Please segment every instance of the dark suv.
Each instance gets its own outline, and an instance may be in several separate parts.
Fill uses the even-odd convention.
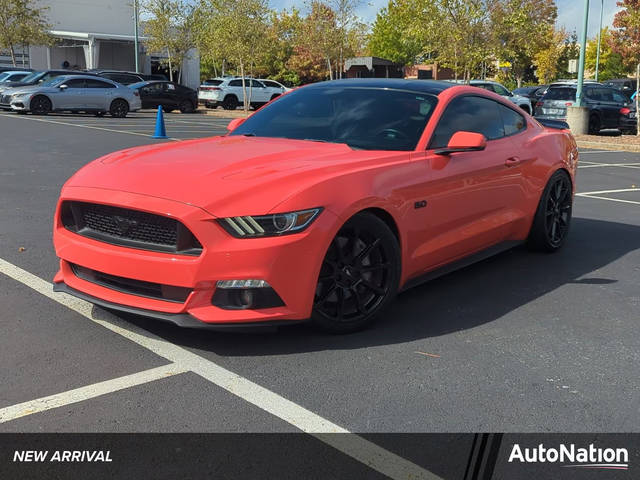
[[[583,106],[589,107],[589,134],[596,134],[602,129],[619,129],[624,132],[631,132],[635,127],[635,118],[632,118],[632,111],[628,97],[615,88],[596,83],[586,83],[583,88]],[[535,114],[536,118],[543,119],[561,120],[566,121],[567,107],[573,105],[576,100],[576,84],[552,84],[540,101],[537,102]]]

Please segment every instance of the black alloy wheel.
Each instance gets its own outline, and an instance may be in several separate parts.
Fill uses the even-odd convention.
[[[113,117],[118,118],[122,118],[126,117],[127,113],[129,112],[129,108],[128,104],[125,100],[121,99],[115,99],[111,104],[109,113]]]
[[[224,99],[222,103],[223,109],[228,110],[234,110],[237,108],[238,104],[238,99],[233,95],[229,95],[224,98]]]
[[[180,103],[179,110],[183,113],[193,113],[195,109],[194,105],[191,101],[185,100]]]
[[[400,251],[397,239],[386,223],[371,213],[363,213],[354,217],[342,227],[330,245],[322,265],[315,294],[312,321],[322,329],[335,333],[346,333],[365,328],[391,302],[397,292],[400,274]]]
[[[571,181],[567,173],[563,170],[558,170],[550,179],[542,195],[528,242],[535,249],[552,252],[558,250],[565,242],[569,229],[571,219],[573,198]]]
[[[46,97],[42,95],[39,95],[31,100],[30,107],[31,112],[36,115],[45,115],[51,112],[52,108],[52,104],[50,100]]]

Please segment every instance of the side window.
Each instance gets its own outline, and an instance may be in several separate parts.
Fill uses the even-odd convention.
[[[618,103],[628,103],[629,101],[624,95],[614,91],[615,92],[612,92],[613,97],[613,101],[617,102]]]
[[[280,89],[281,87],[280,85],[274,82],[270,81],[263,81],[263,82],[267,87],[276,88]]]
[[[598,88],[600,99],[601,101],[612,102],[614,101],[613,96],[613,91],[609,89],[604,88],[600,88],[599,90]]]
[[[86,83],[87,88],[116,88],[113,84],[99,80],[95,79],[88,79],[87,78]]]
[[[442,148],[446,147],[452,135],[459,131],[469,131],[483,134],[489,141],[505,136],[503,121],[498,109],[499,104],[491,99],[473,96],[463,96],[455,99],[448,105],[437,125],[430,143],[429,148]]]
[[[229,86],[232,87],[242,87],[242,80],[236,79],[237,80],[232,80],[229,82]]]
[[[526,129],[526,120],[522,115],[515,111],[510,108],[503,105],[499,105],[499,110],[503,121],[504,127],[504,132],[506,136],[512,135]]]
[[[484,83],[480,83],[478,84],[471,85],[473,86],[487,90],[492,91],[493,91],[492,85]]]
[[[500,85],[494,84],[492,84],[493,89],[498,95],[505,96],[509,96],[509,92],[505,88]]]
[[[261,83],[255,80],[252,80],[251,82],[252,88],[264,88],[264,85]]]
[[[65,82],[64,82],[68,87],[69,88],[85,88],[85,80],[83,79],[72,79]]]

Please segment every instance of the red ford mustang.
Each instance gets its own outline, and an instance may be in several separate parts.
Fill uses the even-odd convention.
[[[401,289],[522,242],[541,250],[554,251],[564,244],[569,229],[578,155],[574,139],[562,125],[544,126],[507,101],[486,90],[440,82],[381,79],[349,80],[311,84],[280,97],[245,120],[233,120],[226,136],[132,148],[107,155],[85,166],[64,185],[55,216],[54,244],[61,263],[53,287],[108,308],[133,312],[190,327],[290,323],[308,319],[328,331],[345,332],[363,328],[379,315]]]

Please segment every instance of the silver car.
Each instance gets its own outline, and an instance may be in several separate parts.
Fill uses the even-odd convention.
[[[494,81],[486,80],[471,80],[470,85],[488,90],[494,92],[518,106],[526,112],[530,114],[532,113],[531,104],[529,98],[515,94],[499,83]]]
[[[111,80],[85,75],[67,75],[54,78],[48,81],[37,85],[13,88],[3,91],[0,103],[9,104],[12,110],[19,112],[31,112],[42,116],[54,111],[91,112],[100,117],[109,111],[111,116],[119,118],[125,117],[129,111],[137,111],[142,107],[138,92]]]

